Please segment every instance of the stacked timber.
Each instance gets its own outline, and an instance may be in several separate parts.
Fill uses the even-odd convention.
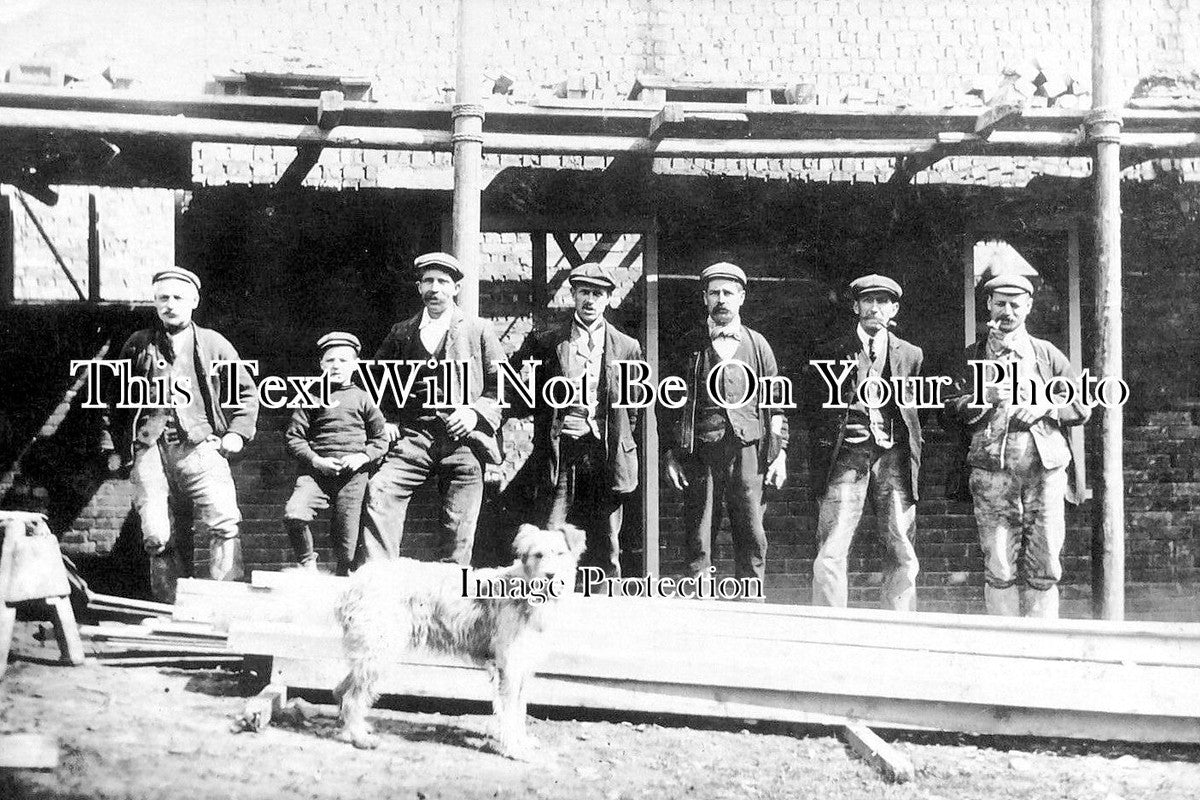
[[[89,609],[106,613],[127,613],[147,617],[137,624],[107,621],[94,625],[80,625],[81,637],[91,655],[111,665],[126,666],[165,665],[182,666],[215,666],[241,663],[242,655],[229,649],[226,634],[205,623],[180,622],[164,618],[160,609],[140,607],[136,604],[143,602],[124,598],[112,598],[111,608],[89,602]],[[147,607],[164,605],[147,603]]]
[[[858,720],[873,726],[921,728],[980,733],[1200,743],[1200,698],[1193,688],[1200,677],[1200,625],[1035,620],[678,600],[572,597],[563,601],[548,655],[530,689],[529,703],[551,706],[837,724]],[[176,616],[227,630],[230,650],[273,658],[273,684],[331,690],[346,673],[333,608],[346,579],[256,572],[250,585],[181,580]],[[415,655],[395,668],[383,687],[388,694],[476,700],[490,700],[491,690],[484,672],[449,658]]]

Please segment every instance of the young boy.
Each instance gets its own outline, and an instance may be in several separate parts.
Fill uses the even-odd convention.
[[[285,510],[285,527],[300,568],[316,572],[317,558],[309,525],[315,512],[333,506],[330,531],[338,576],[348,576],[358,541],[363,500],[367,485],[369,466],[378,461],[387,450],[383,415],[364,390],[352,383],[361,346],[357,337],[350,333],[331,332],[318,339],[321,369],[330,377],[330,408],[296,409],[286,433],[286,442],[289,453],[300,462],[300,472]]]

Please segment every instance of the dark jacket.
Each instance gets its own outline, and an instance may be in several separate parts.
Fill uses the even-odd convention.
[[[805,371],[805,381],[801,388],[804,399],[805,416],[809,429],[810,468],[814,495],[818,499],[824,495],[832,467],[842,445],[849,408],[823,408],[828,391],[826,382],[810,362]],[[890,332],[885,377],[912,377],[921,375],[923,350]],[[918,499],[918,481],[923,444],[920,416],[917,408],[897,408],[906,428],[910,462],[911,489],[914,500]],[[834,360],[834,373],[841,373],[840,362],[847,359],[857,360],[863,347],[856,330],[849,335],[832,341],[818,348],[815,360]],[[842,401],[853,404],[857,384],[855,372],[842,385]]]
[[[947,425],[959,433],[957,446],[950,463],[951,474],[947,478],[947,497],[954,499],[970,499],[968,455],[973,434],[985,425],[996,412],[995,408],[982,409],[970,408],[971,390],[968,360],[987,360],[987,335],[965,349],[963,359],[959,362],[951,389],[944,394],[944,419]],[[1065,376],[1078,386],[1080,376],[1063,353],[1049,341],[1030,336],[1036,360],[1036,367],[1039,379],[1044,382],[1055,376]],[[1090,417],[1090,409],[1083,403],[1083,392],[1080,390],[1074,403],[1056,410],[1051,418],[1045,419],[1046,425],[1061,428],[1084,424]],[[1067,432],[1062,430],[1071,454],[1066,500],[1074,505],[1082,501],[1085,487],[1082,461],[1079,453],[1075,452]],[[1039,437],[1046,435],[1045,428],[1035,425],[1031,432],[1038,447]]]
[[[707,392],[705,380],[707,376],[701,374],[705,353],[711,344],[707,329],[702,327],[687,336],[688,347],[683,352],[683,357],[668,368],[664,375],[677,375],[684,379],[688,387],[687,400],[681,409],[664,411],[669,414],[669,422],[665,431],[666,446],[678,454],[689,454],[694,451],[697,402],[700,392]],[[764,470],[787,447],[789,436],[788,423],[782,409],[767,409],[757,408],[762,435],[758,442],[760,469]],[[757,378],[778,376],[779,372],[773,350],[762,335],[743,324],[753,352],[753,363],[747,364]],[[782,425],[779,431],[772,430],[771,419],[776,416],[780,418]],[[757,404],[757,396],[748,402]]]
[[[470,406],[479,416],[476,429],[467,434],[468,442],[484,463],[498,464],[502,462],[499,440],[501,410],[497,403],[498,372],[494,362],[506,360],[505,354],[491,323],[477,318],[467,318],[457,306],[449,311],[452,316],[445,347],[445,360],[469,363],[470,389]],[[394,325],[375,354],[375,360],[392,360],[402,358],[404,344],[417,333],[421,318],[419,314]]]
[[[236,433],[248,442],[254,438],[259,407],[255,385],[247,370],[227,368],[210,375],[210,367],[213,363],[239,360],[239,354],[222,334],[193,323],[194,339],[194,363],[197,375],[202,377],[199,388],[207,419],[217,437],[229,432]],[[150,379],[166,373],[169,369],[158,365],[173,362],[169,337],[161,324],[133,333],[122,348],[119,358],[130,362],[130,375]],[[149,435],[147,429],[164,414],[161,409],[121,409],[116,407],[116,397],[112,392],[108,416],[108,428],[113,448],[128,462],[132,459],[132,444],[139,438],[157,438],[157,434]],[[223,407],[219,401],[230,388],[235,391],[238,404]],[[227,387],[223,378],[231,373],[235,377],[237,387]],[[163,402],[165,398],[155,398],[153,402]]]
[[[608,486],[611,491],[623,493],[632,492],[639,483],[639,467],[635,431],[639,425],[655,425],[653,404],[645,409],[612,407],[619,391],[618,361],[642,360],[641,346],[637,341],[606,322],[604,347],[597,415],[603,415]],[[535,405],[532,409],[515,402],[509,413],[514,416],[534,415],[534,458],[538,459],[539,477],[546,486],[554,486],[558,480],[560,436],[552,435],[558,427],[555,423],[565,409],[556,409],[542,401],[541,388],[549,380],[564,374],[564,366],[569,356],[569,341],[573,320],[545,331],[531,333],[511,361],[519,372],[527,359],[541,360],[534,386]]]

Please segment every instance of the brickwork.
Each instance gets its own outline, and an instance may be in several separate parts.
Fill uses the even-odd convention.
[[[1016,230],[1027,220],[1072,205],[1070,183],[1058,194],[1032,188],[997,198],[995,190],[925,187],[899,206],[888,192],[864,187],[813,186],[782,192],[776,185],[664,177],[659,184],[660,345],[668,358],[688,327],[702,319],[694,271],[713,260],[731,258],[758,277],[745,310],[746,321],[766,334],[793,377],[816,341],[848,323],[844,300],[834,298],[849,276],[878,268],[900,277],[907,290],[900,333],[925,347],[930,372],[939,371],[962,338],[961,237],[981,221]],[[418,310],[400,266],[417,251],[438,246],[443,208],[424,199],[401,201],[366,192],[312,194],[299,206],[278,207],[270,194],[230,187],[197,192],[181,222],[180,251],[208,285],[200,320],[225,332],[245,357],[262,359],[264,372],[299,375],[312,368],[312,341],[333,326],[357,331],[371,350],[390,323]],[[1125,281],[1130,309],[1155,308],[1156,312],[1127,314],[1127,373],[1135,394],[1125,427],[1130,581],[1187,587],[1196,581],[1200,535],[1196,446],[1200,439],[1195,390],[1200,375],[1200,338],[1185,321],[1193,305],[1199,243],[1187,216],[1200,206],[1193,187],[1156,184],[1131,187],[1125,198]],[[131,558],[128,484],[99,474],[91,445],[95,422],[75,408],[57,434],[35,448],[31,463],[6,504],[50,508],[70,552],[101,562]],[[971,506],[944,499],[950,443],[932,419],[928,424],[918,549],[922,560],[921,605],[928,610],[977,610],[983,588]],[[264,413],[258,438],[235,468],[242,505],[248,559],[253,566],[275,567],[291,559],[278,519],[292,484],[295,467],[282,451],[283,412]],[[774,600],[805,601],[809,593],[816,510],[809,489],[804,421],[794,417],[789,486],[767,498],[769,592]],[[532,251],[529,234],[487,234],[483,243],[481,302],[510,353],[528,332]],[[516,490],[529,444],[528,423],[507,423],[504,466],[492,472],[480,551],[502,551],[506,526],[528,512]],[[17,428],[39,423],[35,411],[54,406],[53,387],[66,384],[65,359],[94,348],[95,342],[47,338],[67,322],[20,323],[25,336],[6,335],[5,371],[31,349],[54,351],[45,375],[29,380],[47,399],[5,406],[30,411]],[[852,602],[871,605],[877,600],[881,552],[869,513],[851,556]],[[1087,507],[1071,513],[1064,580],[1079,597],[1091,574],[1089,516]],[[413,503],[405,553],[426,556],[436,540],[436,496],[425,489]],[[681,570],[680,498],[664,484],[662,490],[663,569]],[[642,283],[635,283],[613,315],[631,333],[640,330]],[[71,323],[67,330],[132,330],[150,319],[144,309],[133,319]],[[567,264],[552,237],[549,244],[550,279],[560,281]],[[608,257],[622,262],[634,251],[634,236],[616,238]],[[717,541],[717,567],[732,569],[727,532]],[[574,234],[575,247],[586,256],[600,240],[596,234]],[[636,554],[642,527],[631,520],[625,549]],[[1090,284],[1083,287],[1085,332],[1092,313]],[[550,295],[558,308],[566,306],[561,284]],[[626,278],[635,281],[641,262],[633,258]],[[262,297],[271,297],[270,314],[263,314]],[[1093,475],[1097,450],[1088,447]]]
[[[877,188],[895,169],[893,159],[677,160],[656,162],[651,204],[601,177],[611,159],[488,155],[484,180],[563,170],[561,186],[589,186],[591,211],[655,213],[660,221],[660,338],[666,356],[699,313],[693,275],[703,263],[730,257],[757,275],[746,321],[766,333],[793,374],[815,341],[848,319],[837,291],[849,277],[875,268],[894,273],[909,290],[900,320],[934,365],[961,345],[962,237],[981,223],[1019,231],[1032,221],[1082,209],[1089,159],[947,159],[916,177],[911,192]],[[526,100],[571,75],[590,76],[596,100],[624,98],[636,74],[813,83],[816,102],[949,105],[979,79],[993,80],[1004,67],[1052,57],[1063,70],[1088,78],[1089,6],[1087,1],[964,3],[950,0],[494,0],[484,59],[488,74],[507,73]],[[206,278],[200,321],[225,332],[246,357],[260,358],[266,373],[297,374],[310,370],[315,336],[334,327],[354,329],[371,350],[392,322],[419,310],[404,266],[420,251],[438,248],[451,175],[449,154],[325,151],[304,186],[331,190],[284,198],[267,191],[295,156],[295,148],[205,144],[193,147],[195,195],[178,234],[179,260]],[[1163,586],[1195,582],[1200,550],[1197,462],[1200,337],[1195,331],[1196,191],[1200,162],[1160,160],[1129,167],[1125,195],[1126,366],[1135,396],[1126,430],[1130,579]],[[382,102],[443,102],[453,81],[453,4],[372,0],[204,0],[178,12],[153,3],[116,3],[131,35],[107,37],[115,56],[129,55],[171,16],[189,23],[170,49],[157,44],[130,60],[148,93],[191,94],[214,74],[236,69],[308,69],[368,76]],[[75,407],[58,430],[41,437],[6,504],[49,509],[69,551],[122,573],[132,552],[128,484],[98,472],[94,418]],[[148,268],[173,258],[174,200],[167,191],[63,189],[58,207],[32,205],[86,291],[87,192],[98,194],[105,298],[143,301]],[[46,316],[6,324],[0,369],[13,376],[32,361],[46,370],[1,386],[0,431],[5,454],[18,451],[58,401],[67,361],[98,346],[78,331],[127,332],[150,319],[145,309],[118,319],[69,318],[42,308]],[[949,441],[931,421],[919,522],[922,608],[977,609],[981,592],[980,557],[969,506],[944,500]],[[278,521],[294,475],[281,443],[286,414],[268,413],[235,472],[242,503],[247,558],[252,566],[275,567],[291,559]],[[816,547],[802,424],[796,424],[788,487],[768,498],[769,586],[774,599],[805,600]],[[1121,81],[1127,87],[1155,69],[1192,67],[1190,46],[1200,34],[1197,0],[1129,0],[1123,6]],[[530,330],[532,243],[523,233],[484,236],[481,304],[510,353]],[[17,285],[30,301],[67,301],[75,295],[19,205],[15,203]],[[506,424],[505,465],[489,473],[489,508],[520,507],[520,497],[508,497],[529,447],[528,423]],[[868,517],[851,557],[853,602],[874,603],[882,551]],[[1071,515],[1064,578],[1077,598],[1091,571],[1087,508]],[[532,179],[528,198],[511,189],[489,190],[490,203],[551,213],[578,200]],[[412,505],[404,552],[427,556],[435,539],[436,497],[423,490]],[[680,569],[680,500],[663,486],[663,568]],[[640,260],[631,258],[616,320],[632,333],[641,319]],[[21,48],[30,55],[64,53],[60,26],[41,22]],[[563,253],[549,241],[552,307],[563,308]],[[504,538],[503,521],[486,510],[482,535]],[[609,257],[631,256],[634,237],[621,237]],[[731,570],[728,539],[716,549],[718,567]],[[1085,283],[1083,320],[1090,328],[1092,288]],[[0,49],[31,31],[0,31]],[[586,254],[598,239],[583,232],[575,243]],[[641,531],[631,519],[627,545],[635,547]]]
[[[19,302],[73,301],[81,298],[54,255],[56,251],[85,296],[90,293],[88,259],[89,196],[94,194],[96,201],[100,267],[100,299],[106,301],[148,302],[151,298],[149,279],[155,270],[174,263],[174,194],[170,190],[58,186],[59,202],[51,207],[27,196],[28,210],[14,197],[15,190],[10,190],[13,225],[13,298]]]

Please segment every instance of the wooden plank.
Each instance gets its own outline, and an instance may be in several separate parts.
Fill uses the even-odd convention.
[[[974,251],[977,241],[977,237],[971,234],[964,234],[962,245],[963,281],[964,315],[964,347],[969,346],[976,341],[976,331],[977,321],[975,281],[975,258]]]
[[[648,129],[647,136],[653,140],[657,140],[671,135],[679,129],[679,125],[684,121],[684,111],[676,104],[668,103],[651,119]]]
[[[45,735],[24,733],[0,734],[0,769],[9,770],[34,770],[47,771],[56,769],[59,762],[59,747],[56,741]]]
[[[1198,668],[1051,661],[971,654],[889,650],[863,645],[829,645],[760,641],[729,641],[715,647],[710,637],[656,635],[638,639],[634,630],[625,635],[597,633],[587,640],[557,635],[538,673],[583,678],[622,679],[748,689],[879,696],[925,701],[1074,710],[1119,714],[1150,713],[1165,716],[1200,716],[1200,700],[1179,689],[1200,677]],[[333,628],[313,634],[303,626],[237,623],[231,627],[229,649],[250,654],[322,659],[340,650],[340,632]],[[425,655],[402,656],[405,662],[426,663]],[[979,675],[993,676],[980,682]]]
[[[947,154],[942,151],[935,151],[918,156],[902,156],[896,160],[896,167],[889,179],[889,184],[897,185],[907,183],[918,173],[932,166],[944,158]]]
[[[287,699],[287,685],[273,682],[261,690],[258,694],[247,701],[242,714],[238,721],[244,730],[260,732],[269,726],[273,716],[277,715],[283,708]]]
[[[979,114],[975,122],[974,131],[977,135],[986,136],[1000,124],[1021,115],[1022,106],[1013,104],[1001,104],[989,108]]]
[[[919,728],[982,734],[1056,737],[1147,742],[1200,742],[1200,720],[1183,717],[1161,717],[1150,714],[1114,715],[1066,710],[1051,714],[1015,706],[1000,707],[861,696],[844,696],[650,683],[633,680],[586,680],[540,675],[530,684],[529,701],[534,706],[603,709],[837,725],[856,720],[879,728]],[[384,694],[475,700],[490,700],[490,687],[482,670],[406,667],[403,673],[386,675],[381,687]],[[331,690],[345,676],[346,666],[338,660],[304,661],[276,658],[273,678],[291,687]]]
[[[318,144],[305,144],[297,147],[295,156],[273,186],[280,191],[293,191],[299,189],[308,175],[319,160],[324,148]]]
[[[101,301],[101,257],[99,233],[99,217],[95,193],[89,193],[88,198],[88,300],[95,303]]]
[[[335,90],[327,90],[320,93],[317,112],[317,126],[322,130],[331,130],[342,123],[346,108],[346,100],[343,92]]]
[[[541,706],[719,717],[741,719],[766,719],[804,724],[833,726],[844,724],[847,718],[800,710],[781,710],[768,705],[756,704],[749,697],[733,703],[719,693],[691,687],[653,687],[631,681],[583,682],[551,676],[537,676],[529,686],[529,702]],[[381,687],[384,694],[427,698],[466,700],[490,703],[494,692],[485,672],[476,668],[438,664],[407,664],[386,673]],[[346,674],[346,664],[330,659],[318,661],[275,658],[271,680],[295,688],[332,690]]]
[[[95,657],[104,662],[106,666],[135,667],[147,666],[192,667],[211,667],[223,665],[239,665],[245,660],[241,654],[222,655],[218,654],[177,654],[171,653],[155,655],[144,655],[139,650],[137,656],[128,656],[123,653],[97,653]]]
[[[654,576],[660,575],[660,550],[659,437],[657,424],[643,424],[640,434],[639,453],[641,464],[639,482],[642,496],[643,536],[643,575]],[[659,297],[658,226],[656,218],[651,218],[642,233],[643,250],[642,263],[645,291],[645,310],[642,334],[644,356],[652,371],[652,379],[656,385],[661,376],[659,337]],[[654,418],[646,411],[645,416],[648,422]]]
[[[11,201],[7,195],[0,194],[0,303],[7,303],[12,302],[15,296],[15,226]]]
[[[911,781],[915,776],[915,770],[911,759],[883,740],[867,726],[861,723],[853,723],[843,727],[843,733],[852,749],[891,782],[900,783]]]
[[[85,658],[79,629],[68,597],[55,597],[44,599],[50,610],[56,637],[63,660],[72,665],[80,665],[84,663]]]
[[[867,642],[879,648],[1047,659],[1188,666],[1200,663],[1200,626],[1181,623],[1123,623],[1119,625],[1087,620],[1063,620],[1033,624],[1039,621],[933,613],[901,614],[865,609],[828,609],[812,607],[718,603],[663,599],[649,601],[633,598],[575,597],[565,599],[555,624],[556,636],[589,636],[593,632],[636,633],[647,636],[682,634],[709,637],[713,642],[765,640],[833,644],[859,644]],[[346,579],[293,577],[290,573],[256,573],[251,580],[275,585],[277,590],[250,604],[239,601],[230,610],[236,619],[333,625],[331,602]]]
[[[16,612],[15,608],[0,601],[0,678],[2,678],[6,670],[13,635],[15,626]]]
[[[122,597],[92,592],[89,596],[89,601],[93,600],[110,606],[131,608],[170,616],[174,609],[174,605],[169,604]],[[194,579],[182,579],[179,584],[187,583],[192,584],[214,584],[219,582],[205,580],[201,581]],[[230,590],[226,587],[244,586],[244,584],[224,583],[225,588],[219,590],[223,595]],[[191,590],[196,593],[203,591],[200,587],[192,585]]]
[[[1082,353],[1081,284],[1080,261],[1080,237],[1078,224],[1070,224],[1067,230],[1068,264],[1067,310],[1069,358],[1074,369],[1078,372],[1083,370]],[[1079,454],[1079,468],[1082,479],[1081,491],[1085,500],[1091,499],[1092,492],[1088,484],[1086,460],[1082,455],[1086,452],[1085,447],[1084,425],[1075,425],[1068,429],[1073,454]],[[1093,598],[1098,596],[1098,592],[1093,592]]]
[[[552,235],[557,245],[572,269],[580,266],[584,263],[584,259],[579,253],[574,242],[568,233],[559,231],[553,231]]]
[[[549,315],[548,270],[548,241],[549,233],[543,230],[530,233],[532,249],[531,278],[531,297],[533,322],[535,330],[546,323]]]

